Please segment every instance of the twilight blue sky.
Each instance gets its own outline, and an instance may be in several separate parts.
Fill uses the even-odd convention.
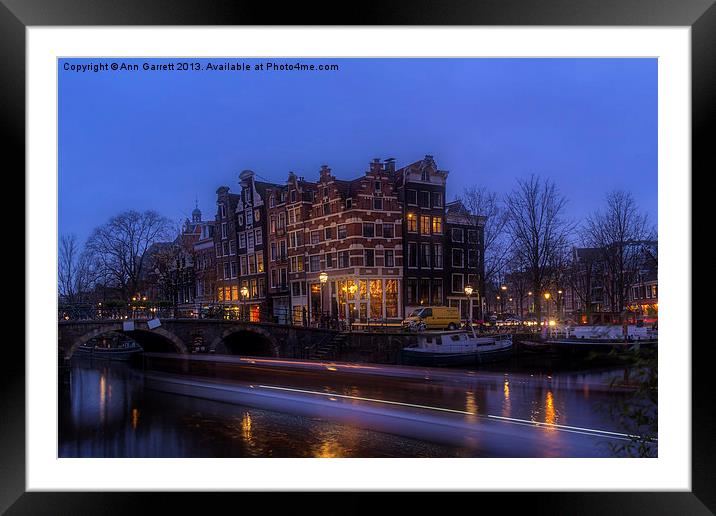
[[[83,241],[95,227],[124,209],[154,209],[176,221],[190,215],[196,195],[205,218],[215,212],[215,188],[224,184],[236,191],[238,172],[250,168],[269,181],[284,182],[290,169],[312,181],[323,163],[329,165],[337,177],[347,179],[361,175],[372,158],[396,158],[398,168],[432,153],[440,168],[450,171],[447,197],[451,200],[468,184],[483,184],[503,194],[514,187],[515,179],[534,173],[554,179],[569,200],[568,215],[579,220],[601,205],[605,193],[616,188],[630,190],[655,225],[657,220],[657,59],[301,59],[302,63],[338,63],[341,70],[328,72],[116,71],[84,72],[64,71],[65,63],[110,63],[122,60],[75,59],[59,61],[59,233],[76,233]],[[124,62],[170,63],[178,61],[133,59]],[[243,63],[263,63],[267,59],[242,59]],[[189,61],[224,63],[222,59]]]

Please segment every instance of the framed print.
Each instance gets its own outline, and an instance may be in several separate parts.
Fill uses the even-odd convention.
[[[716,505],[711,483],[713,451],[706,351],[692,344],[691,257],[691,169],[706,168],[714,88],[715,8],[708,2],[629,2],[615,9],[590,1],[497,4],[454,2],[449,9],[412,5],[370,6],[348,20],[316,7],[264,13],[264,6],[176,3],[170,12],[154,4],[2,2],[3,119],[10,130],[8,152],[26,174],[25,346],[7,346],[4,406],[2,507],[10,513],[132,511],[154,496],[131,491],[196,491],[204,505],[221,491],[290,492],[310,505],[327,491],[348,491],[356,511],[376,505],[375,491],[430,491],[492,498],[506,507],[553,513],[711,513]]]

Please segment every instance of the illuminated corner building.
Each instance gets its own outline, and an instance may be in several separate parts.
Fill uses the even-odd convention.
[[[314,183],[309,215],[304,224],[303,245],[305,252],[303,264],[306,286],[292,284],[292,298],[294,309],[306,310],[312,323],[318,322],[320,313],[332,319],[366,323],[383,322],[398,322],[402,317],[401,287],[402,271],[402,241],[401,210],[394,182],[393,160],[382,162],[375,158],[361,177],[351,180],[338,180],[327,165],[321,168],[318,181]],[[325,284],[320,281],[321,274],[325,274]],[[289,212],[289,225],[293,219]]]
[[[402,205],[403,254],[406,258],[403,263],[403,274],[405,286],[403,299],[406,313],[421,306],[439,306],[445,304],[445,265],[447,258],[445,251],[445,191],[448,171],[439,170],[432,156],[426,154],[424,158],[396,171],[394,175],[394,183],[399,193],[399,199]],[[393,167],[392,161],[388,164]]]
[[[446,301],[447,305],[460,308],[461,319],[469,319],[476,320],[482,318],[482,298],[484,291],[484,231],[485,217],[474,215],[459,201],[454,201],[446,204],[445,211],[445,271]],[[468,300],[464,290],[466,285],[472,286],[473,291]]]
[[[215,278],[216,302],[230,309],[238,314],[239,298],[237,254],[237,226],[236,209],[241,203],[241,196],[237,194],[231,194],[228,186],[222,186],[217,189],[217,209],[213,237],[215,261]]]
[[[286,207],[288,192],[287,186],[272,185],[266,188],[265,194],[268,200],[267,214],[268,224],[268,230],[265,238],[268,251],[267,269],[268,273],[268,294],[270,309],[274,321],[281,324],[286,324],[290,322],[291,313],[290,294],[288,276],[289,261],[288,256],[287,211]]]
[[[196,283],[195,312],[199,314],[206,311],[217,301],[216,278],[217,271],[216,266],[216,255],[214,241],[214,236],[215,220],[205,221],[201,220],[201,212],[197,206],[192,213],[192,220],[199,228],[199,237],[193,245],[194,259],[194,272]]]
[[[268,296],[267,279],[268,246],[266,240],[268,207],[266,202],[268,190],[275,190],[281,186],[272,183],[257,181],[255,172],[245,169],[238,178],[241,188],[240,198],[235,208],[236,222],[238,270],[238,298],[245,317],[254,322],[273,320]]]

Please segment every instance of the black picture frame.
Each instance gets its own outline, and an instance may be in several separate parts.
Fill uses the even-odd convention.
[[[692,170],[713,171],[713,143],[707,135],[713,133],[716,90],[716,7],[711,0],[546,0],[534,1],[522,0],[454,1],[431,4],[428,0],[392,1],[374,5],[327,3],[281,5],[258,2],[182,0],[113,0],[0,0],[0,110],[6,131],[4,159],[13,158],[14,167],[5,168],[7,176],[24,177],[25,157],[25,32],[27,26],[142,25],[480,25],[629,26],[691,26],[692,62]],[[0,509],[10,514],[126,514],[148,509],[159,499],[163,513],[194,511],[195,505],[211,512],[231,499],[231,504],[266,503],[267,496],[253,493],[203,493],[189,498],[186,493],[131,493],[25,492],[25,349],[18,345],[3,345],[0,406]],[[709,381],[711,364],[706,347],[692,347],[692,492],[452,493],[449,506],[498,503],[499,511],[521,509],[532,514],[713,514],[716,510],[715,429]],[[326,503],[324,493],[271,494],[271,507],[309,508],[316,512],[337,512],[336,507]],[[350,493],[339,501],[343,513],[362,513],[383,503],[375,493]],[[424,495],[416,493],[402,499],[403,513],[426,505]],[[691,346],[691,335],[679,345]],[[27,194],[23,182],[18,185]]]

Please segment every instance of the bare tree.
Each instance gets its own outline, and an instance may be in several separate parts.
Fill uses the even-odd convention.
[[[519,180],[517,188],[507,195],[505,201],[509,216],[507,227],[511,240],[514,257],[524,264],[526,272],[530,278],[535,301],[536,318],[541,319],[541,293],[550,284],[555,266],[569,244],[569,235],[575,226],[564,218],[566,198],[559,193],[553,181],[541,179],[533,174],[529,179]]]
[[[85,251],[81,249],[75,234],[67,234],[60,238],[58,257],[58,294],[69,304],[84,301],[88,293],[93,286],[96,277],[92,261]]]
[[[645,245],[654,239],[655,235],[649,227],[647,214],[640,213],[635,201],[629,192],[615,190],[606,195],[606,206],[604,210],[598,210],[587,218],[585,226],[585,237],[592,247],[599,249],[607,277],[604,286],[611,310],[621,312],[625,310],[628,297],[628,290],[635,280],[644,257]]]
[[[87,249],[99,267],[101,274],[111,286],[116,287],[124,298],[138,290],[145,268],[147,250],[152,244],[172,238],[172,224],[170,220],[151,210],[140,212],[130,210],[113,217],[105,224],[95,229],[87,241]]]
[[[483,240],[483,253],[481,258],[484,262],[484,275],[480,280],[480,293],[489,304],[488,290],[487,286],[498,280],[505,266],[509,249],[505,230],[509,214],[495,192],[489,191],[485,186],[472,186],[464,189],[463,194],[458,198],[471,214],[480,217],[484,217]]]

